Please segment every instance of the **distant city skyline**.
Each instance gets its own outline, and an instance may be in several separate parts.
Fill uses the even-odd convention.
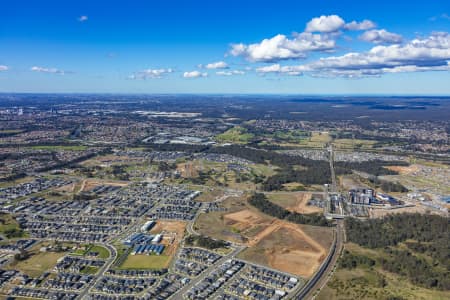
[[[27,1],[19,0],[2,3],[0,26],[0,92],[137,93],[197,93],[337,95],[341,94],[382,95],[450,95],[450,1],[379,1],[367,3],[352,1],[231,1]]]

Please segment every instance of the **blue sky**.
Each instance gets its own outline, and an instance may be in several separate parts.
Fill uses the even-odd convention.
[[[0,92],[84,92],[139,93],[271,93],[316,94],[441,94],[450,95],[450,1],[327,1],[323,0],[307,1],[170,1],[34,1],[2,1],[0,24]]]

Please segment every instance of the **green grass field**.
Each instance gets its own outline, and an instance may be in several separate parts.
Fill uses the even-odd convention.
[[[4,235],[8,238],[17,238],[25,236],[27,234],[22,230],[21,230],[18,223],[13,219],[11,215],[1,213],[0,216],[0,233]]]
[[[248,133],[246,129],[239,126],[237,126],[228,130],[223,133],[216,136],[216,140],[220,142],[239,143],[244,144],[242,143],[247,143],[252,139],[254,138],[254,134]]]
[[[84,256],[90,252],[97,252],[98,254],[98,256],[97,257],[101,259],[105,259],[109,258],[110,255],[109,250],[102,246],[98,245],[94,245],[90,244],[91,245],[84,245],[84,246],[77,249],[70,254],[78,256]]]
[[[89,250],[89,252],[97,252],[99,253],[98,258],[105,259],[109,258],[110,255],[109,250],[104,247],[97,245],[93,245]]]
[[[18,270],[30,276],[35,277],[39,277],[43,272],[47,271],[51,271],[56,264],[58,259],[64,256],[66,252],[36,252],[27,259],[22,261],[15,261],[11,263],[8,267],[8,269],[13,269]]]
[[[98,267],[91,266],[87,266],[81,270],[80,273],[85,274],[95,274],[97,273],[99,269]]]
[[[129,255],[124,262],[120,265],[119,269],[160,269],[168,267],[172,257],[171,256],[163,255]]]

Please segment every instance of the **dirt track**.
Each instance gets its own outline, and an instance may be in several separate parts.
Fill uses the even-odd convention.
[[[301,213],[305,214],[321,212],[323,211],[323,209],[319,207],[308,205],[307,204],[308,202],[311,198],[311,193],[296,193],[295,197],[297,201],[296,205],[287,208],[289,211]]]

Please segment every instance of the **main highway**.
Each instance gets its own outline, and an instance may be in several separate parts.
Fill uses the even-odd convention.
[[[292,299],[302,300],[305,299],[313,299],[316,292],[321,290],[329,280],[329,277],[332,273],[343,248],[344,238],[344,225],[343,220],[336,220],[337,224],[335,234],[335,241],[330,251],[331,251],[329,255],[319,269],[300,291],[298,291]]]
[[[335,238],[329,254],[319,269],[305,285],[305,286],[296,293],[293,299],[313,299],[315,294],[323,288],[326,284],[335,267],[343,248],[343,244],[345,240],[345,236],[344,219],[336,219]],[[331,185],[331,192],[333,193],[337,192],[337,188],[334,167],[334,158],[333,147],[330,143],[329,150],[330,159],[329,157],[332,184]],[[329,194],[325,194],[330,205],[331,200]]]

